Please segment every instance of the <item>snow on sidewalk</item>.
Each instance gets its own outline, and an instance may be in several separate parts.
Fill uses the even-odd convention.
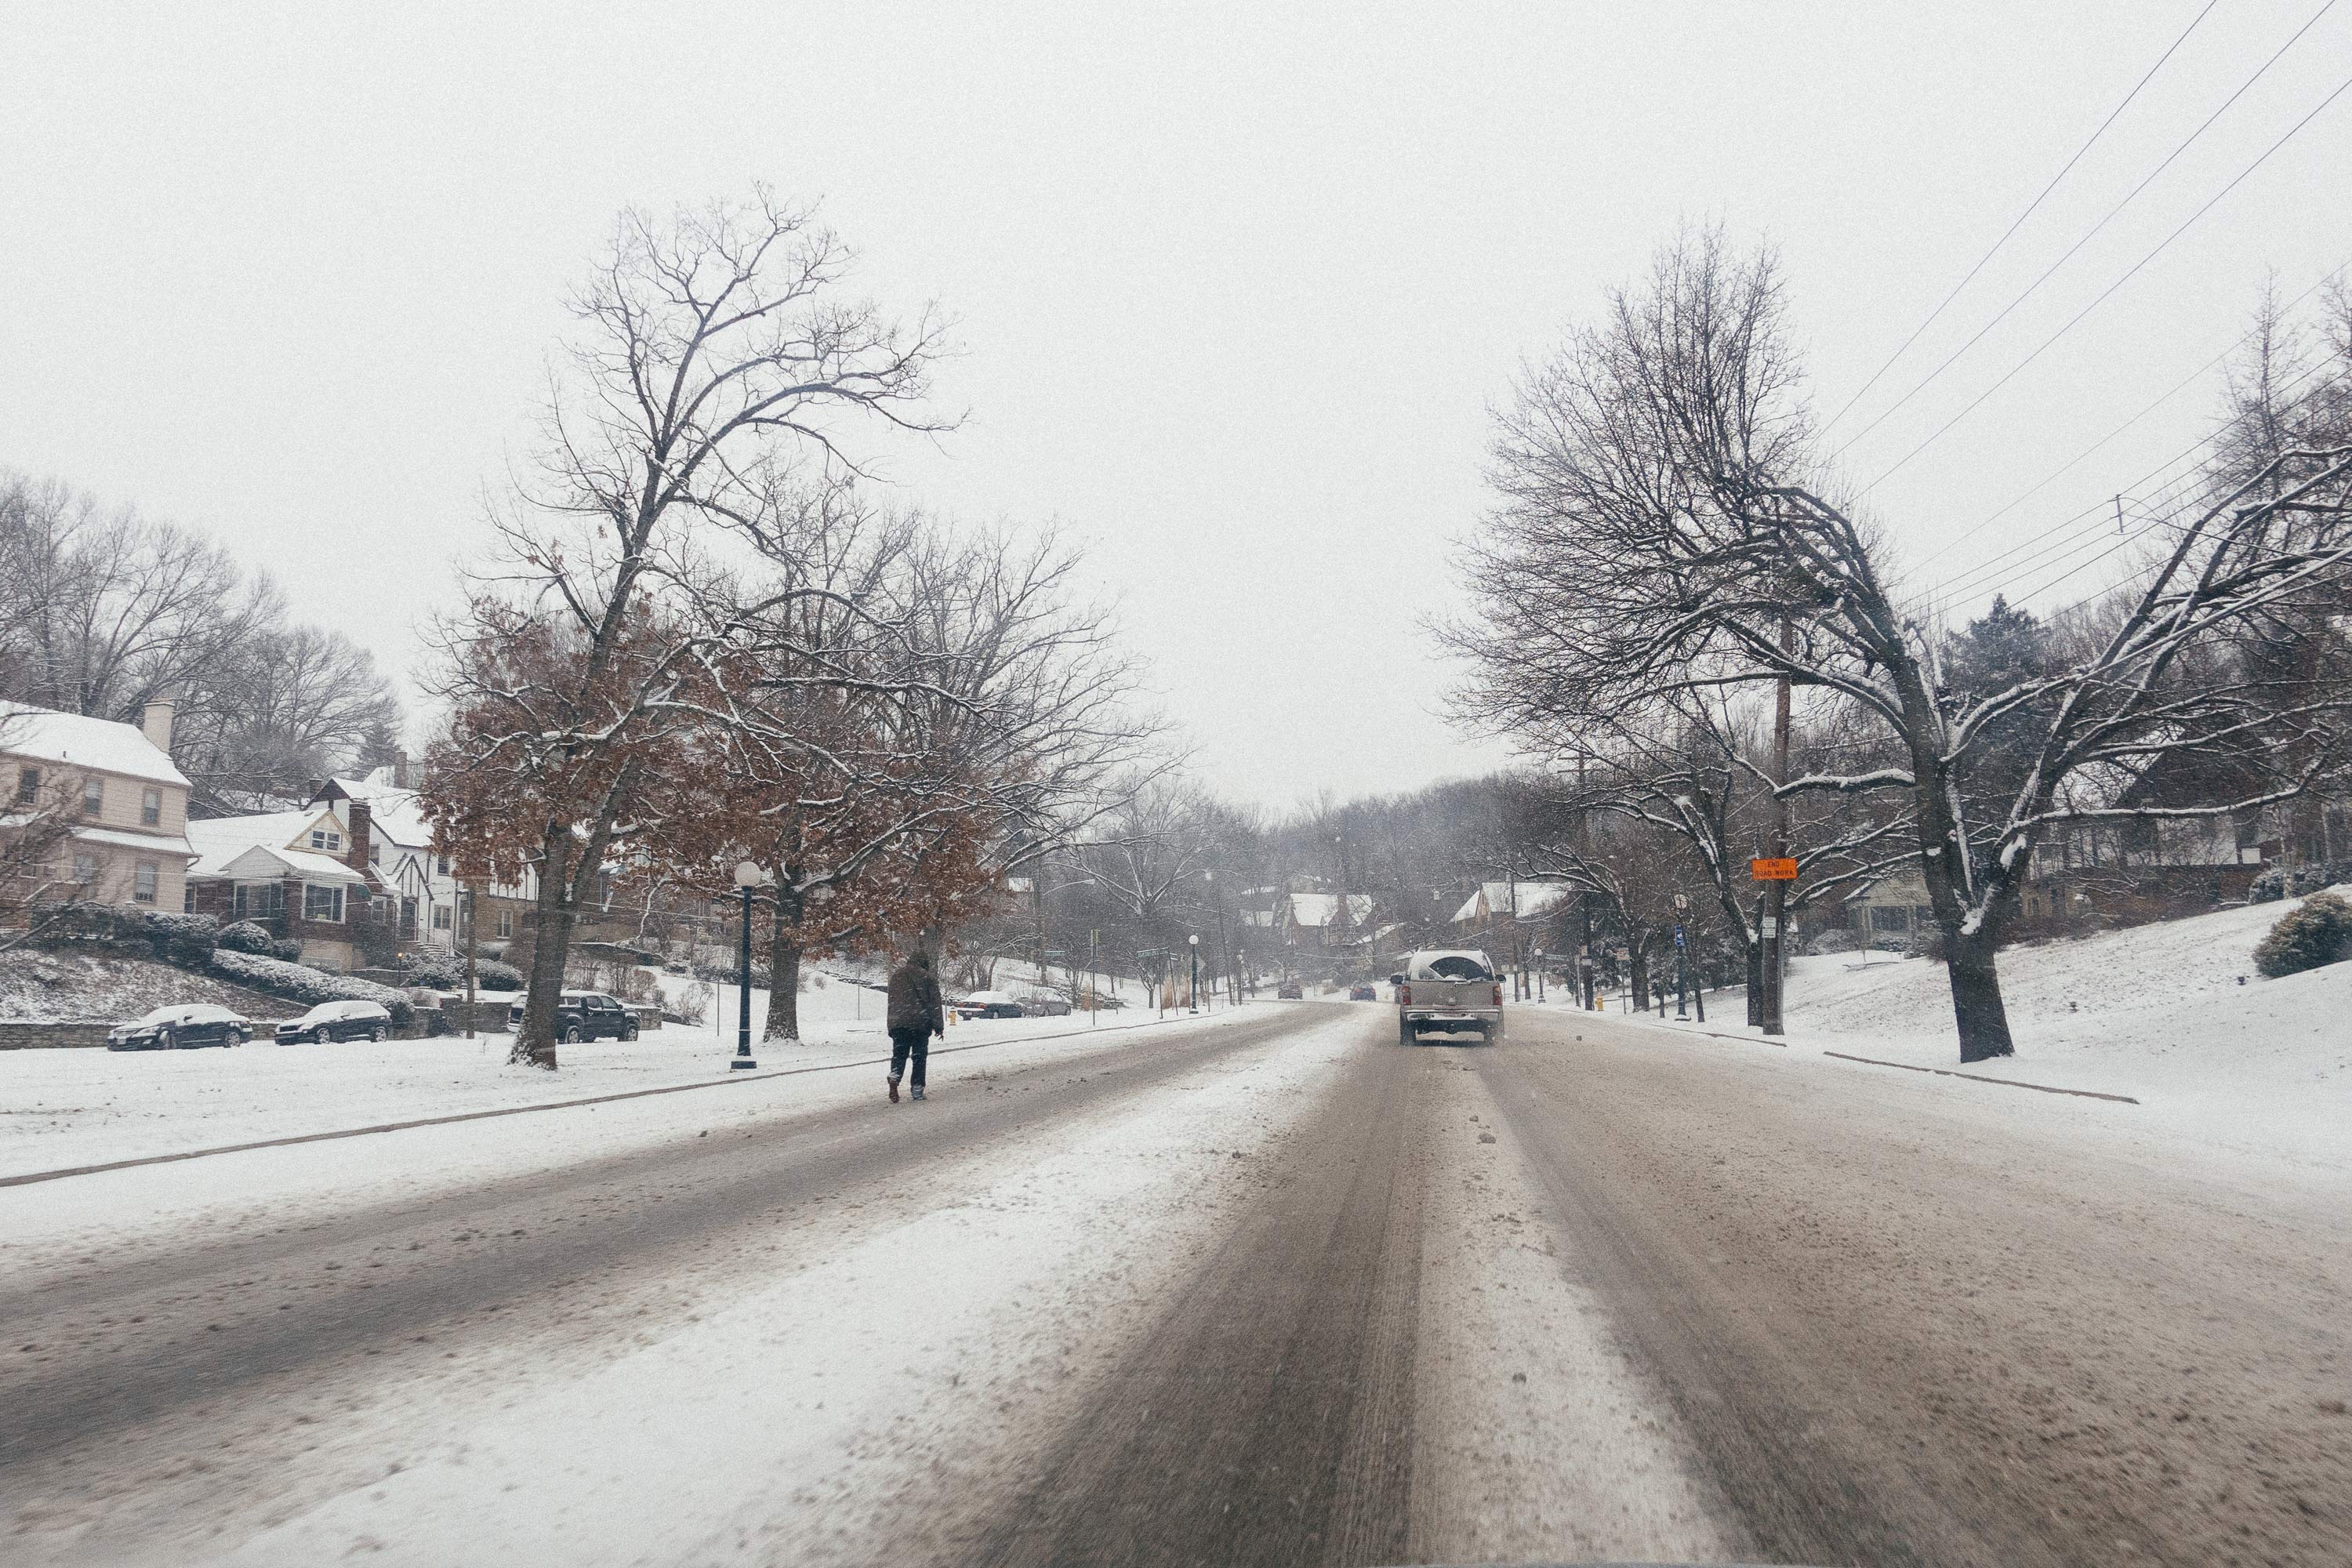
[[[1792,959],[1787,982],[1786,1037],[1793,1054],[1834,1052],[2061,1088],[2128,1096],[2164,1123],[2224,1145],[2338,1164],[2352,1164],[2352,961],[2270,981],[2254,972],[2252,947],[2295,902],[2289,900],[2075,939],[2003,948],[1998,961],[2016,1054],[1961,1068],[1946,968],[1940,962],[1849,953]],[[1708,995],[1709,1030],[1744,1037],[1744,994],[1737,989]],[[1608,1016],[1658,1026],[1656,1017]]]
[[[557,1072],[508,1065],[509,1035],[282,1047],[263,1039],[241,1047],[178,1052],[119,1053],[89,1048],[0,1051],[0,1177],[294,1136],[723,1079],[736,1043],[731,1009],[722,1030],[671,1026],[628,1041],[560,1046]],[[877,998],[831,986],[803,995],[803,1041],[792,1045],[761,1042],[766,993],[754,987],[753,1053],[762,1071],[847,1064],[888,1055]],[[1103,1031],[1157,1020],[1151,1012],[1124,1011],[954,1024],[935,1048]]]

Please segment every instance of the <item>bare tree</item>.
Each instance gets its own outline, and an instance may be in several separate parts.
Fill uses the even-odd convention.
[[[572,302],[579,328],[548,399],[540,472],[497,518],[501,563],[478,583],[468,621],[447,629],[442,692],[461,709],[505,710],[513,722],[475,726],[470,749],[444,748],[434,787],[461,795],[463,774],[570,776],[589,786],[551,795],[520,856],[536,883],[533,968],[518,1054],[552,1067],[554,1010],[572,933],[667,725],[686,721],[687,686],[717,679],[722,658],[765,606],[728,602],[724,553],[788,549],[793,517],[777,511],[795,457],[814,450],[855,470],[844,440],[856,424],[939,429],[918,413],[940,331],[928,318],[905,330],[842,293],[847,254],[832,235],[761,189],[748,205],[713,204],[663,223],[626,211],[593,279]],[[564,711],[541,729],[480,646],[509,635],[520,610],[558,628],[572,655]]]
[[[1911,803],[1919,866],[1944,942],[1963,1061],[2012,1050],[1993,953],[2037,842],[2058,822],[2228,816],[2294,796],[2342,749],[2339,697],[2215,658],[2195,670],[2189,658],[2267,607],[2343,577],[2352,552],[2343,522],[2352,455],[2339,450],[2290,452],[2212,504],[2178,521],[2104,637],[2064,666],[1956,707],[1943,689],[1937,641],[1888,585],[1876,534],[1824,495],[1814,469],[1773,258],[1733,258],[1715,233],[1686,236],[1663,250],[1645,289],[1615,295],[1606,325],[1582,333],[1525,384],[1498,430],[1493,478],[1502,499],[1474,553],[1471,575],[1485,618],[1453,637],[1485,669],[1532,658],[1545,667],[1545,710],[1564,722],[1621,723],[1674,694],[1789,685],[1877,727],[1900,751],[1894,763],[1773,779],[1776,796],[1902,791]],[[2159,806],[2136,798],[2130,785],[2172,760],[2227,749],[2267,766],[2262,784],[2227,798]],[[2039,743],[2017,789],[1993,821],[1969,812],[1969,783],[2003,719],[2031,712]],[[2285,773],[2263,759],[2309,758]]]

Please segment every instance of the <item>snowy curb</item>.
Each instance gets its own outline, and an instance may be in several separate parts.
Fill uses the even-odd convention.
[[[730,1074],[707,1080],[659,1086],[520,1106],[509,1106],[131,1158],[86,1165],[0,1176],[0,1188],[194,1159],[606,1103],[817,1073],[889,1064],[890,1057],[878,1057],[785,1068]],[[1159,1018],[1137,1023],[987,1040],[968,1045],[934,1047],[931,1056],[1042,1041],[1094,1039],[1109,1033],[1131,1031],[1198,1019],[1188,1014],[1184,1018]]]
[[[1870,1058],[1818,1047],[1808,1047],[1822,1056],[1839,1059],[1967,1079],[1970,1081],[2019,1088],[2044,1093],[2093,1099],[2137,1106],[2143,1103],[2135,1097],[2105,1091],[2065,1088],[1989,1077],[1950,1069]],[[1715,1038],[1788,1048],[1790,1042],[1758,1037],[1733,1035],[1707,1028],[1683,1027],[1646,1017],[1620,1013],[1612,1021],[1681,1037],[1701,1035]]]

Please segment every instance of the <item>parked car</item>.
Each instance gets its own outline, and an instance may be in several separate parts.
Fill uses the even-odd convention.
[[[1058,1016],[1071,1015],[1073,1005],[1066,999],[1057,996],[1030,997],[1024,1005],[1025,1016]]]
[[[559,994],[555,1034],[563,1043],[578,1043],[609,1037],[627,1041],[638,1037],[639,1023],[618,1000],[605,994],[567,990]],[[527,1003],[520,999],[509,1005],[509,1028],[520,1028]]]
[[[1505,1035],[1503,986],[1486,953],[1466,950],[1430,950],[1408,954],[1402,970],[1390,977],[1396,993],[1401,1045],[1416,1045],[1423,1033],[1477,1033],[1489,1045],[1499,1043]]]
[[[972,993],[950,1005],[950,1010],[964,1020],[1023,1017],[1026,1016],[1022,1001],[1007,993],[991,990]]]
[[[208,1003],[164,1005],[109,1032],[109,1050],[171,1049],[243,1045],[254,1036],[254,1026],[249,1020],[228,1007]]]
[[[387,1037],[392,1021],[388,1009],[377,1003],[359,999],[321,1003],[299,1017],[278,1026],[274,1037],[279,1044],[339,1041],[363,1038],[380,1042]]]
[[[1277,999],[1297,1000],[1303,998],[1303,990],[1301,983],[1295,979],[1286,979],[1277,984],[1276,994]]]
[[[1349,1001],[1378,1001],[1377,988],[1369,984],[1359,983],[1351,986],[1349,993]]]

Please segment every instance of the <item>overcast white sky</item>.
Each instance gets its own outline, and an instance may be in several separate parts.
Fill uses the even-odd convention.
[[[887,469],[915,496],[969,519],[1063,520],[1077,533],[1218,789],[1280,806],[1312,790],[1395,789],[1492,764],[1436,717],[1447,675],[1414,629],[1418,614],[1452,604],[1445,546],[1475,522],[1487,405],[1685,217],[1780,246],[1822,412],[1837,409],[2001,232],[2205,4],[2142,4],[1429,5],[849,5],[12,6],[0,62],[0,461],[213,531],[398,670],[476,539],[481,491],[518,451],[564,293],[627,202],[662,208],[765,182],[811,199],[863,255],[862,288],[896,310],[935,300],[961,322],[941,400],[972,416],[940,449],[884,448]],[[2352,95],[2347,93],[2060,342],[1873,494],[1912,562],[2011,500],[2230,344],[2270,268],[2291,298],[2352,257]],[[2113,282],[2352,73],[2352,5],[2331,13],[2038,295],[1843,459],[1864,481],[1907,452]],[[2321,6],[2223,0],[1953,310],[1836,429],[1855,432],[2017,295]],[[1933,582],[2040,539],[2181,451],[2210,419],[2220,383],[2210,375],[1918,574]],[[2026,558],[1973,585],[2031,590],[2069,564]],[[2058,603],[2095,584],[2097,566],[2044,592]]]

